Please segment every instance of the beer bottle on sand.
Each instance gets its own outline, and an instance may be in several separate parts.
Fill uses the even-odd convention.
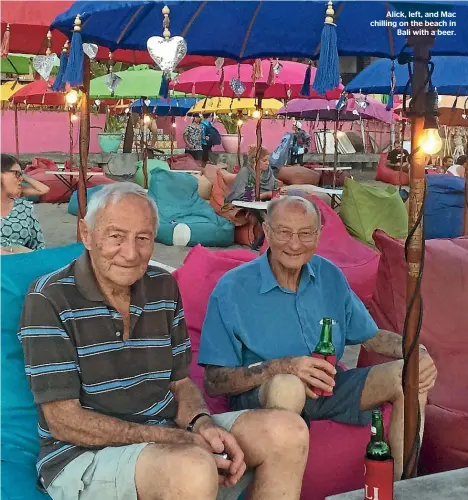
[[[334,366],[336,365],[336,352],[334,346],[332,342],[332,330],[333,320],[330,318],[323,318],[321,321],[322,327],[320,339],[313,352],[312,357],[323,359],[327,361]],[[333,392],[327,392],[321,389],[313,388],[314,393],[320,396],[331,396]]]
[[[381,410],[372,410],[371,438],[366,449],[364,473],[365,495],[365,500],[393,500],[393,477],[394,473],[393,460],[389,445],[385,440],[383,418]]]

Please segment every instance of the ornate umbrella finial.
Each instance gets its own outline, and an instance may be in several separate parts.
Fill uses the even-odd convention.
[[[170,22],[169,16],[170,12],[170,10],[168,6],[167,5],[163,7],[162,11],[163,17],[164,15],[163,24],[163,35],[164,39],[168,40],[170,38],[171,34],[169,30]]]
[[[47,43],[46,54],[47,56],[51,55],[51,46],[52,34],[50,30],[47,33],[46,38],[47,36]]]
[[[326,12],[325,24],[334,24],[334,15],[335,13],[333,7],[333,2],[330,0],[328,3],[328,4]]]

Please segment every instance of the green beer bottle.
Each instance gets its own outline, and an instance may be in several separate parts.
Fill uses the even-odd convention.
[[[321,322],[322,327],[320,339],[315,348],[312,354],[312,357],[323,359],[327,361],[334,366],[336,365],[336,352],[332,340],[332,331],[333,319],[324,317]],[[327,392],[320,389],[312,389],[316,394],[320,396],[331,396],[333,392]]]
[[[381,410],[372,410],[371,439],[366,448],[366,458],[373,460],[384,461],[391,458],[390,446],[386,443],[384,435],[384,429],[383,418]]]

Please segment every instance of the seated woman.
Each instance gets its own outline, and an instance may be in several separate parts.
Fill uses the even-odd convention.
[[[242,201],[253,201],[255,194],[255,168],[256,158],[258,150],[258,146],[250,146],[247,155],[247,164],[243,166],[237,175],[232,187],[231,192],[225,197],[225,202],[229,203],[235,200]],[[260,150],[259,164],[260,172],[260,199],[265,200],[272,199],[273,191],[282,186],[282,182],[276,179],[269,164],[270,152],[262,147]]]
[[[46,185],[24,174],[18,160],[14,157],[7,154],[1,154],[1,205],[0,236],[1,254],[18,253],[45,248],[44,237],[39,223],[37,219],[31,202],[26,200],[21,196],[40,196],[48,193],[50,188]]]
[[[455,164],[451,166],[447,169],[446,173],[450,174],[454,176],[463,177],[465,177],[465,169],[464,164],[465,166],[467,159],[467,155],[463,155],[458,157]]]

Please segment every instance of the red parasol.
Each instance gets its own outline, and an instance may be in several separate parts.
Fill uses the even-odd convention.
[[[50,87],[53,83],[53,77],[48,82],[41,78],[24,86],[17,92],[11,96],[10,101],[16,104],[28,104],[48,106],[61,106],[65,105],[65,94],[60,92],[53,92]]]

